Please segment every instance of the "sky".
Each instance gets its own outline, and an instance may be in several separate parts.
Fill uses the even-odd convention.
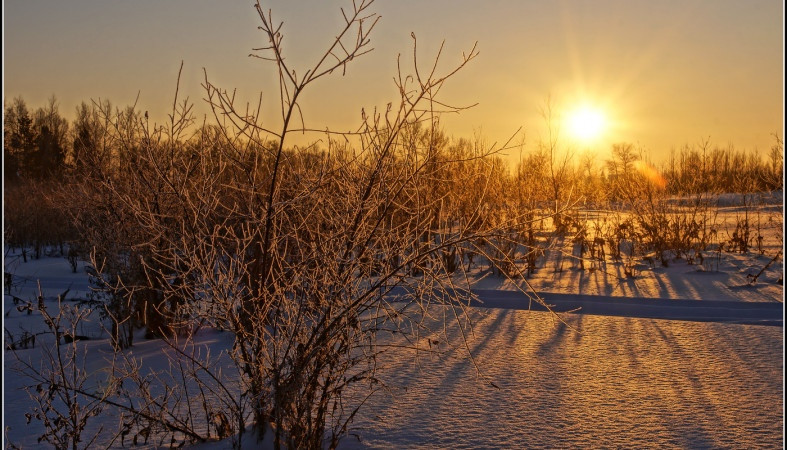
[[[586,105],[604,116],[604,128],[595,139],[579,139],[563,126],[558,127],[563,146],[606,156],[612,143],[633,143],[658,158],[673,149],[708,141],[713,145],[767,151],[774,142],[773,133],[783,136],[784,108],[784,5],[775,0],[565,0],[561,1],[377,0],[371,8],[382,17],[372,35],[373,52],[352,62],[345,75],[322,80],[301,98],[307,127],[343,131],[357,128],[363,108],[383,107],[399,97],[393,82],[398,54],[409,64],[412,53],[411,32],[418,37],[419,60],[426,66],[444,41],[440,67],[448,70],[477,42],[479,56],[445,85],[442,100],[455,105],[478,105],[459,114],[444,117],[441,123],[450,136],[461,137],[481,136],[487,144],[502,143],[521,128],[526,150],[536,148],[548,135],[543,109],[552,104],[553,123],[562,124],[575,108]],[[152,120],[163,121],[171,108],[180,63],[184,64],[179,95],[192,99],[200,116],[206,113],[202,86],[206,72],[210,83],[237,93],[237,97],[254,103],[262,93],[268,124],[275,124],[278,98],[274,66],[248,55],[265,42],[252,0],[134,0],[4,0],[3,101],[21,95],[31,108],[42,106],[55,94],[63,114],[71,119],[79,102],[105,98],[120,106],[133,104],[138,95],[137,108],[150,112]],[[279,1],[263,2],[283,24],[284,46],[289,63],[303,73],[326,46],[342,24],[340,9],[351,1]]]

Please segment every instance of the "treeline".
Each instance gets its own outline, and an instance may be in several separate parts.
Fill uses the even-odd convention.
[[[226,157],[237,168],[254,167],[261,179],[272,176],[265,168],[273,166],[271,141],[257,140],[242,133],[230,133],[225,125],[196,125],[193,118],[162,126],[150,123],[147,114],[132,107],[116,108],[109,101],[81,103],[71,124],[60,114],[55,97],[33,112],[19,96],[5,106],[4,177],[4,236],[8,245],[23,249],[23,257],[40,257],[43,252],[80,254],[85,259],[98,242],[117,241],[96,235],[125,233],[131,247],[133,230],[121,231],[125,213],[108,197],[104,185],[128,186],[131,179],[142,177],[143,182],[128,194],[129,198],[162,188],[150,184],[161,170],[176,172],[188,170],[188,182],[198,184],[203,174],[222,169],[223,182],[252,174],[229,172]],[[403,138],[411,148],[423,148],[422,188],[433,198],[441,198],[442,210],[433,214],[450,214],[456,226],[475,226],[476,221],[495,226],[515,218],[529,224],[521,231],[529,243],[534,240],[533,218],[552,214],[552,224],[559,233],[567,230],[562,211],[571,206],[598,208],[633,205],[645,197],[710,193],[774,191],[783,187],[783,142],[777,135],[769,154],[711,146],[707,143],[671,152],[669,158],[657,165],[649,163],[649,155],[630,144],[615,144],[608,159],[600,160],[593,154],[575,154],[561,146],[559,142],[541,143],[532,149],[508,148],[508,153],[519,150],[521,157],[513,167],[498,154],[487,154],[483,140],[451,139],[440,130],[414,122],[403,129]],[[325,142],[321,145],[289,149],[287,170],[282,174],[282,193],[298,189],[299,180],[314,176],[328,166],[346,166],[354,163],[357,151],[346,143]],[[144,166],[154,153],[158,165]],[[157,193],[150,199],[164,208]],[[476,214],[480,204],[484,214]]]
[[[430,133],[428,151],[431,189],[443,196],[450,194],[457,204],[456,213],[466,219],[477,201],[482,199],[489,219],[501,220],[514,213],[530,216],[537,210],[557,212],[566,203],[602,207],[610,202],[630,202],[643,193],[632,180],[639,178],[665,195],[685,195],[705,193],[774,191],[783,187],[783,141],[777,136],[767,156],[758,152],[716,147],[706,143],[672,152],[667,160],[655,165],[648,163],[650,155],[630,144],[614,144],[609,159],[599,160],[594,154],[575,154],[556,143],[538,144],[534,149],[518,149],[522,157],[512,168],[501,156],[490,155],[483,160],[483,167],[468,167],[485,146],[481,140],[453,139],[439,131]],[[266,165],[272,162],[258,160],[272,153],[261,144],[245,139],[243,135],[231,136],[220,125],[195,126],[193,121],[180,124],[178,136],[148,121],[147,114],[130,107],[116,109],[109,101],[81,103],[71,123],[61,115],[54,97],[44,106],[31,111],[20,96],[5,106],[4,136],[5,236],[7,244],[33,251],[33,257],[39,257],[44,249],[64,252],[64,243],[80,241],[78,225],[63,209],[78,190],[62,187],[83,185],[110,179],[122,184],[130,171],[138,171],[142,151],[166,151],[169,168],[177,159],[188,165],[190,152],[207,148],[217,155],[225,147],[240,148],[247,164]],[[312,146],[297,151],[302,159],[317,161],[324,157],[325,150]],[[333,150],[333,158],[350,158],[353,149]],[[414,126],[409,139],[428,139]],[[88,200],[88,193],[81,193],[86,197],[72,199],[77,203]],[[164,146],[167,150],[151,150],[152,146]]]
[[[66,168],[66,153],[73,148],[73,138],[69,135],[69,122],[59,114],[58,106],[54,97],[50,99],[47,105],[30,112],[22,98],[18,97],[4,107],[4,180],[7,185],[11,185],[23,177],[40,180],[57,176]]]
[[[123,111],[113,111],[111,102],[91,103],[82,102],[76,109],[76,118],[70,123],[61,115],[56,98],[53,95],[45,106],[31,111],[22,97],[17,97],[4,107],[4,180],[7,187],[31,180],[51,180],[86,171],[109,169],[112,165],[109,156],[120,157],[120,152],[112,148],[113,144],[105,140],[110,128],[120,125],[124,119],[134,121],[139,115],[130,108]]]
[[[778,135],[774,135],[774,143],[765,157],[760,152],[738,150],[731,146],[724,148],[712,147],[706,142],[694,147],[685,147],[679,151],[673,151],[666,162],[661,165],[661,171],[666,179],[668,192],[672,194],[709,192],[758,192],[779,190],[783,188],[784,158],[783,141]]]
[[[82,103],[76,108],[76,118],[70,123],[61,115],[55,97],[50,98],[47,104],[32,111],[21,97],[17,97],[4,107],[4,180],[7,187],[33,180],[57,180],[66,175],[123,171],[133,160],[133,156],[120,149],[124,141],[133,140],[140,131],[136,128],[140,120],[147,120],[147,115],[130,107],[115,110],[109,101]],[[671,151],[668,159],[651,167],[664,178],[666,192],[675,195],[709,192],[761,192],[781,189],[783,184],[783,140],[774,134],[774,143],[768,153],[713,146],[708,142]],[[651,155],[629,144],[615,144],[610,158],[600,161],[593,154],[579,154],[541,144],[533,150],[519,149],[524,154],[514,170],[502,170],[499,175],[508,178],[505,182],[511,183],[524,172],[533,177],[559,178],[565,190],[580,192],[585,199],[596,201],[615,199],[615,179],[625,171],[642,171],[639,162],[650,166]],[[450,146],[466,146],[470,142],[441,137],[435,150],[438,154],[451,152]],[[215,139],[215,131],[208,126],[199,134],[207,139]]]

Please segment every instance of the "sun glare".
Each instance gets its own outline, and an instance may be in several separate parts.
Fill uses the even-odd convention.
[[[590,107],[581,107],[570,113],[568,117],[568,129],[573,137],[581,141],[591,141],[597,138],[603,133],[605,126],[605,116],[600,110]]]

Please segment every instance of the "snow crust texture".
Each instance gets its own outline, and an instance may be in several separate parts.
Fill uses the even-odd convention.
[[[475,336],[468,345],[481,373],[479,377],[473,365],[461,359],[468,351],[459,348],[442,357],[401,352],[391,356],[387,381],[392,387],[390,394],[377,394],[354,424],[361,440],[347,438],[345,448],[783,448],[783,328],[757,326],[582,315],[567,315],[566,323],[556,322],[550,313],[496,309],[472,309],[471,316],[475,322]],[[448,333],[458,333],[456,325]]]

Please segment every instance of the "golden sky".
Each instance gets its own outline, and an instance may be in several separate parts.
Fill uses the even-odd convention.
[[[444,100],[456,105],[479,104],[458,116],[445,117],[443,123],[449,135],[471,137],[479,132],[488,143],[504,141],[522,126],[530,149],[546,136],[541,110],[549,97],[556,115],[563,115],[585,103],[603,112],[607,129],[595,140],[582,141],[562,132],[565,144],[579,151],[591,150],[604,155],[613,142],[631,142],[657,155],[708,139],[714,145],[766,150],[773,144],[772,132],[783,136],[784,98],[783,79],[784,3],[770,0],[570,0],[560,1],[378,0],[373,7],[382,17],[372,37],[374,52],[353,62],[346,76],[323,80],[306,93],[302,105],[308,127],[347,130],[357,127],[362,106],[369,110],[397,99],[393,81],[397,54],[411,55],[411,31],[417,35],[423,62],[428,62],[444,39],[443,67],[449,68],[477,41],[480,55],[444,89]],[[70,118],[79,101],[106,97],[118,105],[131,105],[139,92],[139,109],[150,111],[152,119],[163,120],[171,105],[179,63],[185,62],[181,91],[198,103],[198,111],[204,113],[201,84],[204,67],[211,81],[253,102],[261,92],[274,122],[278,95],[272,66],[247,55],[264,43],[252,1],[178,0],[155,1],[59,0],[12,0],[4,2],[4,99],[22,95],[30,107],[42,106],[53,93],[59,100],[61,111]],[[306,69],[334,35],[342,21],[339,9],[348,1],[264,1],[284,23],[284,46],[291,64]]]

